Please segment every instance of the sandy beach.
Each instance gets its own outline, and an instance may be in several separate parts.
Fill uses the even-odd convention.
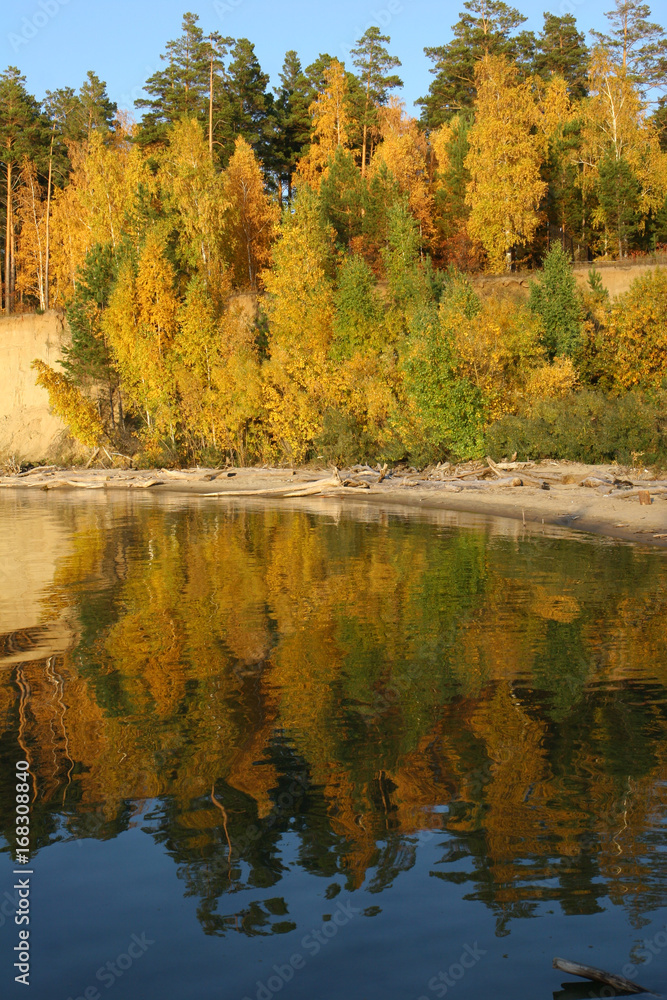
[[[365,503],[454,511],[519,520],[527,526],[554,526],[667,548],[667,476],[657,476],[649,470],[609,466],[590,466],[564,462],[494,463],[490,461],[454,466],[447,463],[419,471],[414,469],[358,466],[342,470],[303,468],[148,469],[96,468],[92,469],[44,467],[0,477],[0,489],[62,491],[150,489],[153,494],[175,493],[204,498],[209,504],[244,497],[297,500],[301,497],[339,497]]]

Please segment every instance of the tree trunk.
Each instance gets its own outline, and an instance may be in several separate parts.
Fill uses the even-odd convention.
[[[10,160],[7,164],[7,193],[6,216],[5,268],[5,275],[4,279],[5,293],[5,312],[8,316],[11,312],[11,262],[12,242],[11,238],[12,220],[12,195],[11,191],[12,183],[12,164]]]
[[[213,159],[213,59],[211,56],[210,69],[210,78],[209,101],[209,151],[211,159]]]
[[[45,238],[45,257],[44,306],[47,311],[50,307],[49,284],[50,233],[50,212],[51,194],[52,172],[53,146],[55,127],[54,123],[51,140],[47,189],[46,229]]]

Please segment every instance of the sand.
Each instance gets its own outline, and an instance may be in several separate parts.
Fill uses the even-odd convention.
[[[415,469],[359,466],[337,471],[323,469],[247,468],[168,470],[143,470],[103,468],[90,469],[49,467],[0,477],[0,489],[63,491],[150,489],[151,494],[176,493],[198,497],[207,504],[222,503],[248,496],[299,503],[299,493],[310,500],[318,496],[347,498],[358,503],[445,510],[519,520],[528,527],[552,526],[667,548],[667,478],[643,469],[616,466],[590,466],[563,462],[480,464],[432,466],[418,473]]]

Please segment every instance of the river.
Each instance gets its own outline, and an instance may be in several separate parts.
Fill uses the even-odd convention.
[[[17,941],[15,799],[16,762],[28,761],[30,797],[30,993],[33,1000],[186,1000],[318,1000],[551,999],[610,995],[551,969],[556,955],[624,974],[658,992],[667,992],[667,741],[667,561],[663,552],[561,532],[527,532],[515,521],[451,523],[443,513],[417,515],[325,501],[287,505],[161,497],[8,493],[0,495],[0,666],[1,842],[0,973],[3,995],[24,995],[11,966]]]

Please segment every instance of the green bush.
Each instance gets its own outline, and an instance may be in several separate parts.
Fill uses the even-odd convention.
[[[667,459],[667,396],[652,398],[638,392],[632,392],[620,397],[610,397],[592,390],[583,390],[558,400],[544,400],[537,404],[529,415],[504,417],[487,428],[486,445],[490,454],[500,456],[516,454],[522,460],[549,458],[594,463],[607,462],[632,463],[639,454],[644,464],[664,464]]]
[[[341,468],[361,462],[377,461],[378,445],[371,435],[366,431],[353,416],[339,409],[331,407],[324,411],[322,430],[315,440],[311,458],[315,460],[324,460],[327,465],[336,465]]]

